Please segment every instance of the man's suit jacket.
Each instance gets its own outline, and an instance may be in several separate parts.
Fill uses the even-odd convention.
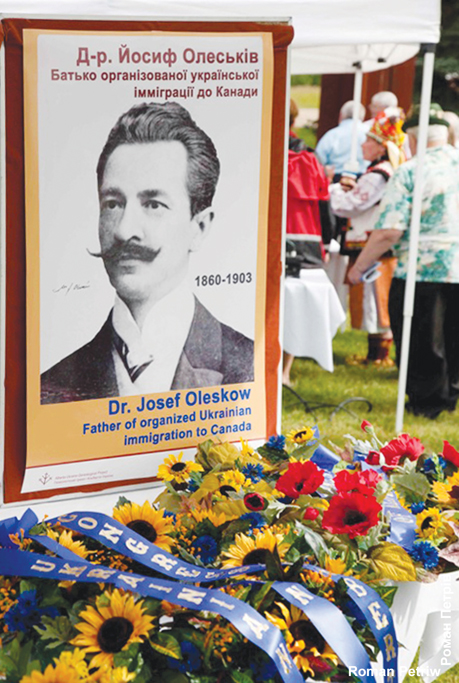
[[[195,311],[190,330],[179,360],[171,388],[173,390],[253,381],[254,373],[254,361],[253,342],[232,328],[221,323],[196,299]],[[115,396],[119,396],[113,357],[111,312],[109,317],[97,335],[88,343],[43,373],[41,377],[41,403],[46,404],[95,399]]]

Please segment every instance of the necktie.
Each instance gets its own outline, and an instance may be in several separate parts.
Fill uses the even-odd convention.
[[[133,363],[130,357],[129,349],[123,340],[113,328],[113,342],[127,370],[132,382],[135,382],[136,380],[142,373],[153,361],[153,357],[150,358],[140,363]]]

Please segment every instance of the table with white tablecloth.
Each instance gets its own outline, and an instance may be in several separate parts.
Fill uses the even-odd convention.
[[[324,270],[320,268],[303,268],[300,272],[300,277],[286,277],[285,282],[284,321],[284,351],[292,356],[313,358],[326,370],[333,372],[333,359],[332,340],[341,324],[345,321],[346,316],[335,289]]]

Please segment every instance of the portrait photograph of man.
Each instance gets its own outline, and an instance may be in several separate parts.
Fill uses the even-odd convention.
[[[179,389],[251,382],[254,378],[254,341],[230,325],[225,324],[209,311],[189,285],[189,266],[191,254],[199,251],[212,229],[215,219],[213,201],[220,174],[220,162],[213,141],[195,122],[186,108],[176,101],[162,102],[140,102],[123,113],[110,131],[97,163],[97,186],[99,202],[98,238],[100,249],[89,253],[92,259],[102,262],[114,295],[114,302],[105,321],[94,337],[41,373],[41,404],[57,403],[162,392]]]

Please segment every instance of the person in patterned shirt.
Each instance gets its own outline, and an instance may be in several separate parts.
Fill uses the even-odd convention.
[[[428,142],[423,172],[423,186],[415,296],[410,345],[407,385],[408,402],[407,411],[434,419],[444,410],[454,411],[459,394],[459,151],[447,143],[449,123],[442,118],[436,106],[429,113]],[[389,297],[389,313],[396,349],[396,361],[400,362],[404,296],[407,273],[412,203],[417,163],[416,152],[420,109],[416,108],[403,126],[409,136],[414,157],[397,169],[389,182],[380,206],[379,215],[370,238],[349,274],[350,283],[358,282],[366,270],[389,248],[393,248],[397,261]]]

